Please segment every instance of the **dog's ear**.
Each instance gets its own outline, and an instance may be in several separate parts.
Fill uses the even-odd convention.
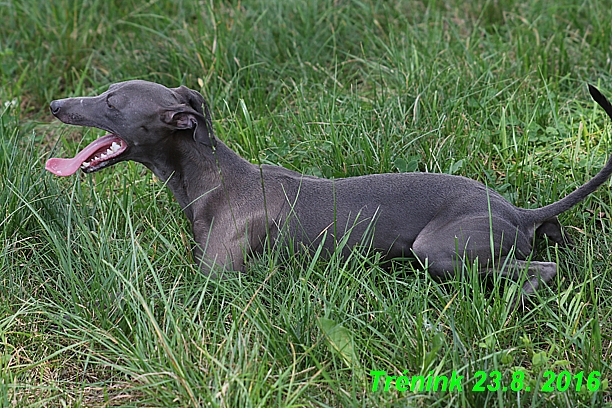
[[[208,105],[200,93],[183,86],[173,89],[181,104],[171,108],[162,113],[161,117],[164,122],[174,127],[178,130],[184,130],[189,129],[193,130],[193,136],[194,140],[207,146],[211,147],[215,147],[215,139],[212,126],[212,122]]]

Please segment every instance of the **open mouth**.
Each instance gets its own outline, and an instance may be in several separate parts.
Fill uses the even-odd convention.
[[[127,150],[128,147],[125,141],[113,134],[109,134],[94,141],[82,150],[73,158],[51,158],[46,162],[45,169],[58,176],[69,176],[75,173],[79,168],[88,173],[92,173],[115,163],[118,160],[114,160]]]

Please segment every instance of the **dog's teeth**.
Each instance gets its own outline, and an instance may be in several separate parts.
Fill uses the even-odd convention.
[[[104,159],[108,156],[107,155],[103,153],[104,154],[101,154],[100,158],[103,159]]]
[[[90,163],[88,162],[83,162],[81,167],[86,168],[90,166]]]
[[[117,142],[113,142],[111,146],[112,153],[113,152],[115,152],[119,150],[121,146]]]
[[[113,153],[114,151],[109,148],[108,150],[107,148],[106,155],[109,155]]]

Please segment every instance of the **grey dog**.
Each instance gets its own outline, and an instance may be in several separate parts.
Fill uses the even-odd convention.
[[[209,108],[201,94],[183,86],[173,89],[146,81],[134,80],[111,85],[107,91],[98,96],[61,99],[51,102],[51,112],[64,123],[99,128],[111,133],[93,142],[71,159],[50,158],[45,167],[55,175],[66,176],[73,174],[80,168],[88,174],[126,160],[134,160],[145,165],[170,188],[192,225],[195,242],[194,256],[207,273],[227,269],[243,271],[245,256],[263,251],[267,242],[289,242],[312,249],[322,245],[326,251],[332,251],[340,238],[349,234],[343,249],[345,253],[366,240],[369,248],[382,252],[383,261],[410,256],[426,262],[430,275],[441,279],[454,275],[460,262],[473,262],[477,257],[482,275],[496,271],[518,282],[526,272],[523,292],[528,295],[537,289],[541,281],[548,282],[556,273],[556,263],[531,260],[534,238],[547,236],[549,240],[562,246],[568,244],[557,219],[558,215],[580,202],[606,181],[612,172],[612,157],[592,179],[559,201],[537,209],[522,209],[511,204],[499,194],[476,181],[460,176],[426,173],[378,174],[332,180],[308,176],[277,166],[250,164],[214,136]],[[589,85],[591,96],[612,119],[612,105],[597,89]]]

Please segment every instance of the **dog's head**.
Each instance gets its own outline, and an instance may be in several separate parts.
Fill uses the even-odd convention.
[[[88,173],[97,171],[121,161],[130,160],[144,162],[158,151],[179,142],[185,142],[177,138],[190,138],[194,142],[211,148],[215,146],[215,141],[209,109],[201,94],[184,86],[176,88],[168,88],[159,84],[138,80],[132,80],[111,85],[107,91],[98,96],[61,99],[50,103],[52,113],[61,121],[68,124],[100,128],[111,133],[94,141],[82,150],[73,159],[52,158],[47,161],[46,169],[59,176],[67,176],[75,173],[79,168]]]

